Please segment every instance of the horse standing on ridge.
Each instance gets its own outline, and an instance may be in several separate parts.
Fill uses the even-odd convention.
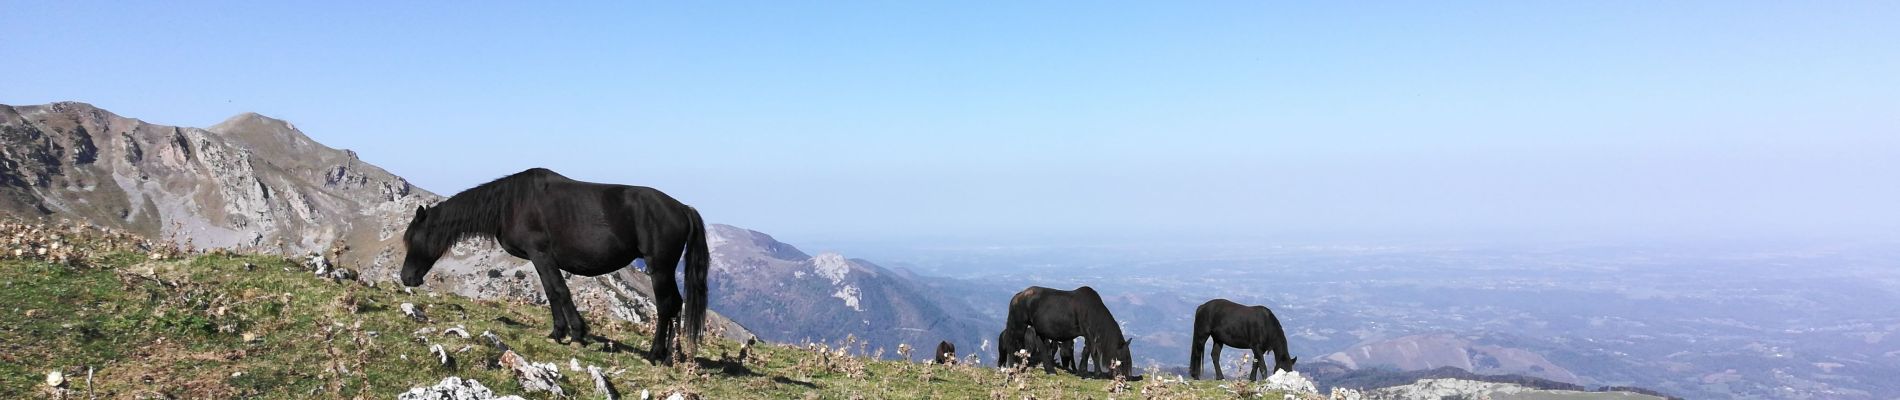
[[[688,362],[692,360],[703,329],[707,307],[708,249],[700,213],[654,188],[575,181],[547,169],[533,168],[463,191],[431,207],[419,207],[403,236],[407,252],[401,272],[402,284],[412,287],[421,285],[426,274],[447,250],[464,238],[491,239],[510,255],[532,261],[547,297],[553,320],[552,339],[569,338],[582,344],[588,340],[588,328],[572,300],[562,272],[591,277],[608,274],[626,267],[637,259],[645,259],[659,311],[649,358],[671,365],[673,350],[680,350]],[[683,258],[685,274],[684,321],[680,321],[682,298],[674,271]],[[676,322],[685,326],[686,338],[677,349],[674,344]]]
[[[1290,357],[1286,339],[1282,326],[1271,310],[1262,306],[1246,306],[1224,299],[1214,299],[1196,308],[1191,355],[1190,376],[1194,379],[1200,379],[1203,351],[1208,339],[1213,338],[1212,357],[1216,380],[1225,379],[1221,369],[1220,353],[1223,345],[1251,350],[1253,362],[1249,376],[1249,380],[1257,380],[1262,376],[1270,376],[1273,372],[1264,370],[1263,352],[1271,350],[1274,354],[1276,370],[1292,371],[1298,357]]]

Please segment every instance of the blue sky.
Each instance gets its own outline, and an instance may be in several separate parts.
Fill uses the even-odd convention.
[[[445,195],[525,167],[546,166],[580,179],[656,186],[702,209],[709,218],[797,239],[1187,237],[1552,239],[1811,237],[1855,238],[1900,231],[1900,23],[1900,3],[1892,2],[1411,2],[1307,5],[1257,2],[1017,2],[983,5],[913,2],[644,3],[450,6],[399,2],[225,3],[6,2],[0,22],[0,104],[79,100],[156,123],[206,127],[239,112],[254,111],[293,121],[307,133]]]

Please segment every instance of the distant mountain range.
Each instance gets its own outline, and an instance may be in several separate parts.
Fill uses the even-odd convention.
[[[898,344],[907,344],[917,349],[912,356],[923,359],[942,339],[954,342],[962,354],[976,353],[988,330],[981,315],[959,301],[942,295],[917,281],[918,277],[887,269],[865,260],[848,258],[836,253],[809,255],[766,234],[727,225],[713,224],[710,229],[709,243],[712,248],[712,290],[715,310],[745,323],[759,336],[770,341],[795,343],[807,340],[835,343],[850,334],[868,343],[867,350],[886,349],[886,357],[896,356]]]

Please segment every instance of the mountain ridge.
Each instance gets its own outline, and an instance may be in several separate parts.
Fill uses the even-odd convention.
[[[173,237],[200,247],[252,248],[285,255],[336,254],[336,263],[360,269],[363,281],[393,283],[401,256],[400,234],[415,207],[445,199],[358,157],[353,151],[328,147],[299,130],[294,123],[253,112],[239,113],[207,128],[163,126],[121,116],[83,102],[60,102],[37,106],[0,105],[0,165],[41,165],[1,172],[0,209],[26,215],[73,217],[154,237]],[[921,348],[947,339],[975,349],[982,337],[969,309],[910,281],[916,277],[893,273],[869,261],[832,253],[808,254],[765,233],[723,224],[708,224],[708,240],[713,252],[714,329],[738,340],[753,333],[725,316],[731,311],[779,328],[762,339],[789,342],[808,340],[835,343],[850,337],[893,350],[901,343]],[[480,240],[457,245],[431,273],[425,288],[476,297],[546,302],[531,264],[503,253]],[[604,277],[568,279],[581,308],[605,307],[634,322],[652,316],[651,285],[639,269],[628,268]],[[782,281],[804,282],[788,292],[780,287]]]
[[[322,254],[336,264],[360,270],[359,279],[373,283],[394,283],[401,256],[400,234],[415,207],[445,199],[358,157],[354,151],[331,148],[309,137],[290,122],[254,113],[240,113],[208,128],[164,126],[118,115],[84,102],[59,102],[42,105],[0,105],[0,170],[0,210],[28,217],[78,219],[155,238],[168,238],[200,248],[239,248],[286,255]],[[474,240],[457,246],[435,267],[425,288],[475,297],[546,302],[537,280],[524,278],[532,273],[531,264]],[[627,269],[605,276],[569,280],[581,308],[605,308],[636,322],[653,314],[649,286],[643,272]],[[751,335],[741,326],[715,314],[709,324],[713,331],[740,337]]]

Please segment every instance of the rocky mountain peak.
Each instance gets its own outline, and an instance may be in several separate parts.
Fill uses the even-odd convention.
[[[61,218],[128,230],[152,238],[174,238],[200,248],[238,248],[289,255],[340,252],[341,258],[329,261],[361,271],[360,280],[393,281],[403,255],[399,236],[416,206],[440,201],[442,197],[412,186],[404,179],[310,138],[289,122],[253,113],[240,114],[207,129],[158,125],[123,117],[77,101],[35,106],[0,106],[0,211],[28,218]],[[432,270],[430,288],[480,298],[514,298],[545,302],[536,281],[515,276],[533,276],[528,262],[508,256],[493,246],[460,246]],[[614,315],[636,321],[652,311],[646,279],[630,269],[609,276],[569,281],[581,308],[607,307]],[[708,325],[737,338],[748,335],[741,327],[715,314]]]

